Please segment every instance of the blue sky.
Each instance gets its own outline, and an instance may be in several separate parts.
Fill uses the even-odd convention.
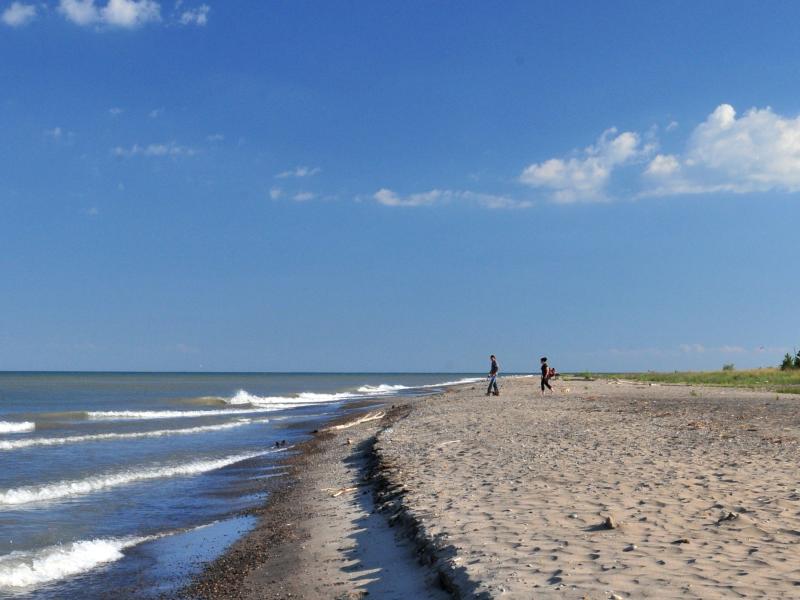
[[[315,2],[116,0],[1,0],[0,10],[0,369],[243,370],[481,370],[493,351],[507,370],[532,370],[543,353],[561,370],[661,370],[773,365],[799,341],[797,260],[800,213],[800,55],[796,50],[797,3],[643,2]]]

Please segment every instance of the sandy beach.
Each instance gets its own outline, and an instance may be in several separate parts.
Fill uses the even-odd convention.
[[[464,597],[541,598],[796,598],[800,593],[800,486],[797,467],[800,420],[797,397],[728,389],[581,381],[558,382],[555,394],[540,398],[537,379],[505,380],[500,398],[486,398],[478,385],[445,395],[417,407],[410,416],[380,435],[377,450],[391,477],[406,486],[403,505],[437,547],[442,570]],[[604,525],[609,516],[615,528]]]
[[[506,379],[500,397],[486,397],[482,385],[461,386],[436,396],[402,402],[380,419],[318,434],[289,465],[293,484],[265,508],[262,525],[207,571],[202,596],[217,598],[447,598],[796,598],[800,592],[800,485],[797,468],[800,415],[796,396],[697,386],[645,385],[621,381],[558,381],[555,394],[540,397],[537,378]],[[219,576],[228,564],[229,577]]]

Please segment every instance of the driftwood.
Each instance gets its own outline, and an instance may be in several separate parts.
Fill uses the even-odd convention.
[[[385,415],[385,411],[379,411],[377,412],[369,413],[355,420],[345,423],[328,427],[322,430],[325,431],[333,431],[346,429],[359,424],[366,422],[382,419]]]
[[[345,493],[356,491],[359,487],[346,487],[344,488],[338,488],[340,489],[332,488],[327,488],[322,490],[322,491],[330,493],[330,496],[335,498]]]

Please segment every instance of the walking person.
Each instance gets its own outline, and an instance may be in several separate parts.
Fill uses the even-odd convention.
[[[543,397],[545,392],[545,387],[552,392],[552,388],[549,383],[549,380],[551,376],[551,373],[547,363],[547,357],[543,357],[540,359],[541,365],[541,392]]]
[[[491,394],[498,396],[500,395],[498,386],[497,381],[497,376],[499,372],[499,368],[497,360],[494,354],[490,356],[491,364],[490,371],[488,375],[489,381],[489,385],[487,389],[486,395],[488,396]]]

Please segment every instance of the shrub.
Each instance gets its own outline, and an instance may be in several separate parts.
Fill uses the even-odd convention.
[[[786,353],[780,366],[780,370],[800,369],[800,351],[796,351],[795,355],[793,357],[790,353]]]
[[[735,367],[733,363],[727,363],[723,365],[722,370],[725,371],[734,371]]]

